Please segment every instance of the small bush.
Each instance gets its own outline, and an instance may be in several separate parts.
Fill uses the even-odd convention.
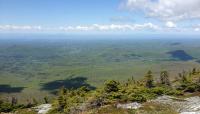
[[[184,91],[187,92],[194,92],[198,90],[198,85],[194,84],[190,84],[189,86],[188,84]]]
[[[153,91],[151,92],[157,95],[162,95],[166,93],[167,89],[162,87],[157,87],[150,89]]]
[[[113,80],[109,81],[106,81],[105,86],[104,88],[105,92],[109,93],[110,92],[117,92],[119,89],[119,82],[117,82]]]

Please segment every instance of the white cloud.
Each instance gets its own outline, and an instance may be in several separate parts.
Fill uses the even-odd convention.
[[[1,30],[6,31],[13,31],[18,30],[16,31],[23,30],[40,30],[43,28],[40,26],[35,26],[25,25],[21,26],[17,25],[0,25],[0,30],[3,31]]]
[[[130,31],[139,30],[158,30],[159,28],[160,27],[151,23],[145,23],[143,24],[112,24],[104,25],[96,24],[85,26],[72,26],[60,27],[60,30],[69,31],[125,31],[132,30]]]
[[[30,32],[34,31],[47,32],[79,32],[96,31],[127,31],[131,31],[150,30],[159,30],[160,28],[160,27],[154,24],[150,23],[146,23],[142,24],[103,24],[105,25],[98,24],[86,25],[70,26],[52,27],[47,27],[35,26],[25,25],[21,26],[17,25],[0,25],[0,31],[5,31],[9,32],[16,31],[18,32],[19,31],[25,32],[30,31]]]
[[[184,27],[178,27],[175,23],[171,21],[167,21],[165,24],[165,26],[161,26],[148,22],[150,23],[136,24],[99,24],[85,25],[69,26],[51,27],[34,26],[26,25],[21,26],[17,25],[0,25],[0,32],[53,32],[71,33],[82,32],[130,32],[141,31],[166,32],[192,32],[190,31],[196,32],[194,31],[199,32],[200,30],[200,25],[195,25]]]
[[[194,30],[192,31],[199,32],[200,32],[200,24],[196,24],[198,25],[194,25],[190,28]]]
[[[195,28],[194,31],[199,32],[200,30],[200,28]]]
[[[169,22],[166,22],[166,27],[171,28],[176,28],[177,27],[175,23],[171,21],[167,21]]]
[[[200,0],[125,0],[125,2],[123,4],[124,7],[132,11],[143,11],[146,15],[151,17],[155,17],[162,20],[169,21],[180,20],[189,19],[200,18]]]

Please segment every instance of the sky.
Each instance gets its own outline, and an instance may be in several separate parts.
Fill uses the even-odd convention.
[[[76,33],[84,33],[88,34],[93,33],[125,33],[123,34],[132,33],[153,33],[164,34],[168,33],[185,34],[200,34],[200,0],[0,0],[0,33]]]

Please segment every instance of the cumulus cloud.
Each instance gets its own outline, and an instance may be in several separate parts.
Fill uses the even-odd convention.
[[[167,21],[169,22],[166,22],[165,26],[166,24],[166,27],[171,28],[176,28],[177,27],[175,23],[171,21]]]
[[[139,11],[137,10],[144,12],[147,16],[154,17],[155,17],[162,20],[169,21],[180,20],[191,19],[200,18],[200,0],[125,0],[125,1],[122,6],[132,11]]]

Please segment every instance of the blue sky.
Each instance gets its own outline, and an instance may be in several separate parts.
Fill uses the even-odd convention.
[[[72,25],[81,24],[105,23],[109,23],[109,18],[116,15],[122,15],[118,11],[118,6],[119,0],[0,0],[1,7],[0,8],[0,12],[1,24],[9,24],[29,25],[29,24],[33,25],[37,24],[50,26],[48,25],[59,25],[68,24]]]
[[[198,34],[200,31],[200,1],[198,0],[182,1],[184,0],[0,0],[0,32],[32,32],[36,32],[40,33],[42,32],[49,33],[47,32],[60,33],[124,33],[136,33],[140,32],[145,33],[183,33]]]

